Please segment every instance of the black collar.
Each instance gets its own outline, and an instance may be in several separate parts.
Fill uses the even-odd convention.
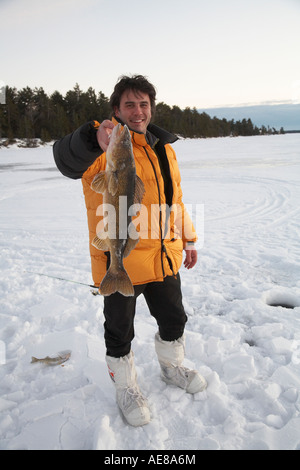
[[[150,123],[147,128],[147,132],[149,132],[153,135],[159,140],[162,145],[171,144],[177,141],[179,138],[175,135],[158,126],[154,124]]]

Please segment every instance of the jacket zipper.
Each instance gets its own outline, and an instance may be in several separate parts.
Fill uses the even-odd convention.
[[[159,211],[159,228],[160,232],[161,248],[161,263],[163,275],[164,278],[165,276],[165,272],[163,264],[163,254],[165,253],[166,256],[170,267],[174,276],[175,276],[175,274],[173,268],[172,262],[167,253],[166,246],[165,248],[164,242],[162,228],[162,213],[160,209]],[[159,207],[161,207],[161,195],[157,174],[154,165],[152,161],[146,148],[147,147],[143,147],[147,156],[148,160],[149,160],[152,167],[154,173],[158,191],[159,201]]]

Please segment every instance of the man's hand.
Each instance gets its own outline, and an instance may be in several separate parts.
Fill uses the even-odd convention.
[[[109,142],[110,136],[114,127],[114,125],[112,121],[108,120],[104,120],[99,127],[96,134],[98,143],[104,152],[106,152]]]
[[[194,267],[197,262],[197,251],[194,247],[190,247],[190,248],[185,249],[186,256],[184,262],[184,264],[185,268],[190,269]]]

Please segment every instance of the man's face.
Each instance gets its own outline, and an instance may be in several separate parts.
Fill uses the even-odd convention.
[[[115,107],[115,116],[119,118],[132,130],[136,132],[145,134],[149,123],[151,119],[151,105],[150,100],[148,95],[138,91],[126,90],[121,96],[119,108]]]

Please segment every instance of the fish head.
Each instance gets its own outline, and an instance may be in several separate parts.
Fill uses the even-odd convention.
[[[106,152],[106,156],[107,160],[114,160],[126,157],[129,155],[133,155],[131,139],[131,135],[127,125],[122,126],[119,122],[114,128],[111,134],[109,145]]]

